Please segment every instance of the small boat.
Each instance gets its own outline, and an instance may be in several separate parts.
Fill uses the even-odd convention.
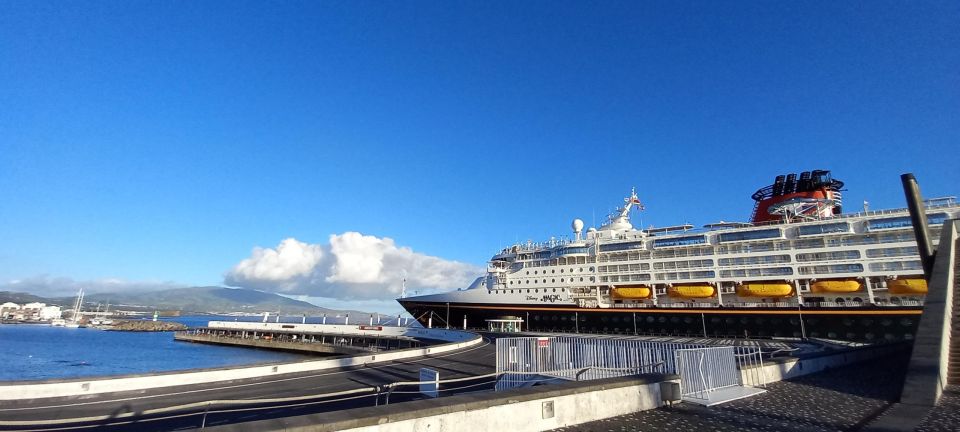
[[[793,285],[783,282],[754,282],[752,283],[745,283],[739,286],[736,292],[739,297],[785,297],[793,295]]]
[[[888,290],[890,294],[905,294],[910,295],[925,294],[928,292],[927,281],[921,278],[899,278],[887,281]]]
[[[649,286],[642,286],[622,287],[615,287],[611,289],[611,297],[619,299],[645,299],[650,297],[652,292]]]
[[[851,293],[859,291],[861,287],[861,283],[857,280],[847,279],[845,280],[826,280],[813,282],[811,286],[811,291],[815,293]]]
[[[668,296],[672,297],[691,298],[706,298],[713,297],[716,291],[712,285],[706,284],[688,284],[686,285],[675,285],[668,290]]]

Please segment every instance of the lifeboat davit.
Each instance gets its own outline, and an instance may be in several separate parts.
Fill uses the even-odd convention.
[[[928,290],[926,279],[918,278],[903,278],[901,279],[895,279],[887,281],[888,292],[891,294],[927,294]]]
[[[651,297],[652,290],[647,286],[631,286],[629,287],[615,287],[611,289],[611,297],[619,299],[643,299]]]
[[[668,297],[693,298],[706,298],[713,297],[716,291],[712,285],[704,284],[693,284],[691,285],[675,285],[669,288],[668,293]]]
[[[793,285],[783,282],[754,282],[752,283],[744,283],[737,288],[737,295],[741,297],[787,297],[792,295],[793,291]]]
[[[814,282],[811,286],[811,291],[815,293],[851,293],[859,291],[861,288],[861,283],[857,280],[824,280]]]

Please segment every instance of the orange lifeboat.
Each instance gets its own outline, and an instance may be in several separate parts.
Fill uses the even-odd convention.
[[[618,299],[645,299],[651,297],[652,290],[647,286],[630,286],[628,287],[615,287],[611,289],[611,297]]]
[[[716,291],[712,285],[704,284],[692,284],[690,285],[675,285],[669,288],[668,293],[668,297],[681,298],[706,298],[713,297]]]
[[[903,278],[899,279],[895,279],[887,281],[888,292],[891,294],[904,294],[908,295],[913,294],[927,294],[928,290],[926,279],[918,278]]]
[[[851,293],[859,291],[861,288],[861,284],[858,280],[848,279],[846,280],[826,280],[814,282],[811,286],[811,291],[815,293]]]
[[[737,295],[741,297],[787,297],[792,295],[793,291],[793,286],[785,282],[754,282],[750,283],[745,283],[737,287]]]

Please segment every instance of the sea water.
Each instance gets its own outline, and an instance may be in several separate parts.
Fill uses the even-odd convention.
[[[278,351],[174,341],[173,332],[133,332],[107,331],[90,328],[69,328],[30,324],[7,324],[0,327],[0,381],[36,380],[150,373],[192,369],[309,360],[319,357]],[[209,320],[234,321],[260,321],[261,317],[184,316],[165,320],[180,322],[192,327],[204,326]],[[280,322],[302,323],[302,317],[284,317]],[[327,324],[343,324],[343,318],[329,317]],[[365,315],[361,323],[351,317],[351,323],[370,324]],[[307,323],[318,323],[323,319],[310,317]]]

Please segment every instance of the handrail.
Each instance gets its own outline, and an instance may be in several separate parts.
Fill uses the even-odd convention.
[[[664,360],[659,362],[642,365],[635,367],[621,368],[617,368],[599,367],[591,366],[582,368],[576,373],[575,378],[576,382],[580,380],[580,376],[590,370],[618,371],[621,370],[638,370],[642,371],[644,368],[660,366],[665,364]]]

